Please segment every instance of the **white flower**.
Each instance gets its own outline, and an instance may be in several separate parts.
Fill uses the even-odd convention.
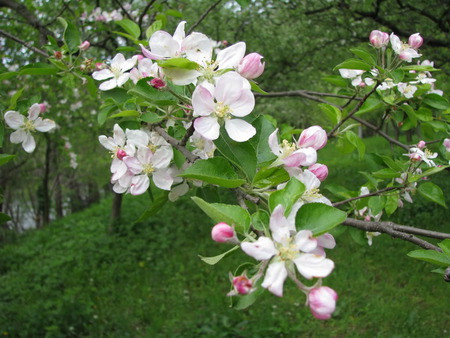
[[[110,66],[106,69],[98,71],[93,72],[92,77],[96,80],[102,80],[111,79],[104,82],[99,86],[99,89],[104,91],[112,89],[117,87],[121,87],[130,77],[130,73],[126,72],[135,66],[138,57],[134,57],[126,60],[122,53],[118,53],[112,60]]]
[[[270,227],[272,234],[272,239],[263,236],[258,238],[256,242],[243,242],[241,245],[242,250],[247,254],[258,260],[271,260],[264,279],[262,286],[274,294],[281,297],[283,294],[283,285],[285,280],[288,275],[288,269],[291,269],[291,265],[294,263],[298,270],[305,278],[310,279],[314,277],[320,278],[328,276],[334,268],[334,262],[321,255],[310,253],[317,248],[317,239],[312,237],[312,232],[308,230],[303,230],[296,232],[291,230],[292,226],[289,221],[284,215],[284,208],[279,204],[274,210],[270,219]]]
[[[427,149],[424,151],[417,147],[412,147],[409,154],[404,154],[402,155],[409,156],[412,161],[420,161],[420,160],[424,161],[427,165],[431,167],[435,167],[437,165],[431,159],[437,158],[438,154],[437,153],[433,153]]]
[[[36,103],[31,106],[28,111],[28,119],[18,112],[14,111],[10,111],[6,112],[4,118],[7,125],[11,128],[16,130],[10,135],[10,141],[16,144],[21,143],[24,150],[29,153],[33,152],[36,146],[35,141],[31,133],[35,131],[47,132],[55,128],[55,122],[49,119],[42,119],[39,115],[41,109],[39,104]]]
[[[400,93],[406,98],[412,98],[417,89],[417,87],[415,86],[413,86],[407,83],[398,83],[397,88]]]
[[[421,53],[420,55],[415,49],[411,48],[408,44],[401,42],[401,41],[398,36],[394,35],[394,33],[391,33],[390,37],[390,41],[392,46],[392,48],[401,60],[403,60],[407,62],[411,62],[412,58],[416,58],[421,57]]]

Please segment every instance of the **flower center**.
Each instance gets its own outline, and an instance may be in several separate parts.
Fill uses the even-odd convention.
[[[303,194],[302,199],[306,201],[311,201],[318,198],[322,197],[322,195],[318,192],[321,191],[317,188],[313,188],[309,190],[308,190]]]
[[[216,62],[207,62],[205,68],[204,66],[201,70],[203,76],[207,81],[212,83],[214,82],[213,80],[216,73],[216,70],[218,66]]]
[[[292,243],[292,238],[288,238],[286,244],[278,246],[279,256],[282,260],[287,261],[291,261],[295,259],[299,254],[299,251],[295,244],[296,243]]]
[[[215,116],[219,118],[230,118],[231,110],[229,106],[224,104],[223,102],[217,102],[215,108]]]
[[[296,147],[294,143],[290,143],[288,140],[284,139],[280,145],[281,150],[281,154],[280,156],[281,158],[285,158],[291,155],[296,149]]]
[[[144,164],[143,167],[142,172],[147,175],[151,174],[155,171],[154,167],[150,164]]]
[[[35,131],[35,126],[33,122],[27,119],[26,119],[24,123],[24,128],[25,130],[30,132]]]
[[[114,75],[115,78],[119,78],[122,74],[121,68],[118,66],[112,66],[111,65],[110,70]]]

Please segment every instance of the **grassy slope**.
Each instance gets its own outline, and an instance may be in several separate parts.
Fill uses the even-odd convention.
[[[157,217],[133,227],[123,225],[117,236],[107,235],[105,229],[108,219],[110,200],[106,200],[86,211],[67,217],[42,230],[29,232],[15,244],[5,246],[0,249],[0,333],[16,336],[83,336],[102,337],[169,336],[186,337],[207,336],[216,337],[239,336],[252,337],[285,336],[351,337],[366,336],[395,337],[440,337],[449,335],[450,313],[448,309],[449,285],[443,282],[441,276],[429,272],[434,266],[405,257],[405,253],[417,247],[383,236],[375,238],[373,247],[356,245],[346,233],[337,239],[339,245],[328,254],[336,262],[336,270],[324,282],[339,292],[339,300],[335,318],[328,321],[315,320],[304,305],[305,297],[288,280],[284,297],[280,299],[267,292],[248,310],[238,311],[229,308],[230,299],[225,296],[229,290],[228,271],[235,270],[234,256],[228,257],[215,267],[207,265],[198,260],[197,253],[211,257],[224,251],[227,247],[212,242],[209,238],[211,223],[188,199],[165,207]],[[127,197],[125,201],[123,224],[129,224],[145,207],[147,197],[135,198]],[[438,210],[436,206],[418,201],[420,205]],[[434,217],[430,211],[422,219]],[[350,154],[346,161],[353,161]]]

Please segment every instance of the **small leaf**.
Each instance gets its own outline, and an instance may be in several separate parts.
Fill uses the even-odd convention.
[[[253,304],[257,299],[257,298],[266,290],[258,285],[258,284],[262,283],[262,279],[260,279],[257,284],[259,287],[254,291],[246,295],[240,296],[239,295],[238,301],[234,309],[239,310],[243,310],[247,308]]]
[[[273,161],[276,157],[272,152],[269,146],[268,142],[268,138],[271,133],[275,130],[275,128],[271,121],[266,118],[263,114],[256,119],[252,123],[252,124],[258,132],[249,141],[253,147],[256,151],[258,165],[269,162]]]
[[[358,151],[360,160],[362,160],[364,158],[365,150],[365,145],[363,141],[353,132],[349,130],[345,133],[346,140],[347,139]]]
[[[446,208],[445,199],[444,195],[440,187],[435,184],[431,182],[427,182],[422,184],[418,187],[418,192],[424,197],[429,200],[438,204]]]
[[[251,90],[258,93],[264,94],[268,94],[269,93],[260,88],[258,84],[257,84],[253,81],[249,81],[251,86]]]
[[[263,210],[264,209],[259,209],[258,211],[253,214],[252,214],[251,218],[252,226],[257,230],[262,231],[266,231],[268,227],[270,221],[270,217],[267,211]]]
[[[7,110],[13,110],[17,107],[16,106],[18,100],[21,96],[23,92],[24,88],[22,88],[18,90],[11,96],[10,103],[10,105]]]
[[[390,168],[386,168],[379,170],[380,171],[373,172],[373,176],[377,178],[386,179],[388,179],[400,177],[400,173]]]
[[[415,65],[407,65],[409,66],[404,66],[398,69],[404,70],[407,71],[415,70],[413,71],[423,72],[427,71],[431,72],[432,71],[437,71],[440,69],[437,69],[431,66]]]
[[[159,90],[153,87],[148,84],[146,79],[141,79],[136,85],[135,87],[128,91],[128,94],[134,95],[139,97],[147,101],[156,105],[164,106],[173,105],[177,102],[174,96],[167,91]]]
[[[341,223],[346,219],[347,215],[346,213],[338,209],[322,203],[309,203],[302,206],[297,213],[296,218],[296,224],[297,230],[302,230],[307,229],[312,231],[314,236],[319,236],[329,231]]]
[[[328,118],[332,123],[333,124],[337,124],[341,121],[342,117],[341,110],[336,107],[328,104],[322,103],[320,105],[319,103],[319,108],[326,114]]]
[[[126,32],[131,35],[134,39],[138,39],[140,35],[140,30],[139,25],[132,21],[128,19],[122,19],[124,20],[116,21],[114,22],[121,27]]]
[[[433,94],[429,94],[424,97],[423,102],[424,103],[434,108],[442,110],[448,109],[450,108],[450,104],[447,99],[437,94],[431,93]]]
[[[369,97],[362,105],[358,111],[357,111],[356,115],[362,115],[362,114],[374,111],[384,106],[383,101],[382,101],[377,98],[373,97]]]
[[[163,68],[176,68],[190,70],[195,70],[199,68],[198,64],[185,58],[171,58],[171,59],[160,61],[158,61],[158,65]]]
[[[141,216],[133,223],[138,223],[143,221],[152,216],[158,213],[164,205],[168,200],[169,191],[159,189],[155,187],[153,183],[150,189],[148,190],[152,197],[152,203],[148,209],[141,214]]]
[[[269,197],[269,205],[270,211],[273,211],[277,206],[281,204],[284,208],[285,212],[285,215],[289,215],[290,211],[292,207],[298,200],[303,194],[306,190],[305,185],[300,181],[293,176],[283,189],[273,192]]]
[[[163,117],[162,117],[157,114],[153,112],[147,112],[143,114],[140,119],[145,122],[150,123],[157,123],[163,120]]]
[[[438,265],[446,267],[446,266],[450,266],[450,257],[442,252],[438,252],[434,250],[425,250],[419,249],[421,250],[416,250],[412,251],[407,254],[410,257],[414,258],[428,262]]]
[[[363,61],[356,59],[349,59],[334,67],[334,70],[341,69],[352,69],[369,71],[372,68],[371,65]]]
[[[361,48],[351,48],[350,50],[351,52],[359,57],[365,62],[369,64],[374,66],[376,63],[376,61],[373,55],[367,51]]]
[[[447,255],[448,256],[450,256],[450,239],[445,239],[445,240],[439,243],[438,242],[438,246],[442,249],[443,253]]]
[[[264,188],[276,186],[281,183],[286,182],[290,179],[289,175],[285,169],[277,167],[273,168],[269,168],[265,167],[258,171],[253,180],[253,185],[258,188]]]
[[[0,166],[5,164],[10,161],[16,157],[16,155],[4,154],[0,154]]]
[[[60,70],[52,65],[44,63],[32,63],[34,64],[29,64],[23,67],[19,70],[19,75],[53,75],[58,73],[59,71]]]
[[[146,35],[147,39],[150,39],[153,34],[157,31],[161,30],[163,27],[163,22],[160,20],[155,20],[152,25],[146,30]]]
[[[222,259],[231,253],[239,248],[239,246],[234,246],[233,248],[219,255],[211,257],[206,257],[199,255],[200,259],[204,262],[210,265],[214,265],[216,264]]]
[[[126,110],[110,116],[109,118],[126,117],[136,117],[140,116],[140,113],[138,111],[132,110]]]

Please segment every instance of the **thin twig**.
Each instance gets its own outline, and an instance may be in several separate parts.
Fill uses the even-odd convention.
[[[401,189],[400,187],[388,187],[383,189],[382,189],[372,193],[362,195],[344,200],[342,201],[336,202],[332,204],[333,206],[334,207],[356,200],[372,196],[376,196],[388,191],[391,191]]]
[[[134,21],[134,19],[123,6],[121,2],[122,1],[114,0],[114,2],[116,2],[128,18],[129,19],[132,21]]]
[[[49,57],[49,56],[46,52],[35,47],[26,42],[11,34],[1,29],[0,30],[0,35],[2,35],[22,45],[36,53],[37,53],[45,57]]]
[[[180,145],[180,141],[170,136],[162,127],[158,126],[152,126],[152,130],[153,129],[159,133],[166,141],[178,150],[185,156],[188,161],[192,163],[196,161],[196,160],[200,158],[198,157],[193,154],[185,147]]]
[[[138,22],[138,24],[141,29],[141,36],[142,34],[142,25],[144,17],[147,13],[147,12],[150,8],[156,1],[157,0],[152,0],[148,2],[148,3],[144,9],[139,17]]]
[[[206,17],[215,7],[219,5],[219,3],[223,0],[218,0],[210,6],[203,14],[194,25],[190,28],[186,34],[187,35],[188,35],[193,32],[193,31]]]

